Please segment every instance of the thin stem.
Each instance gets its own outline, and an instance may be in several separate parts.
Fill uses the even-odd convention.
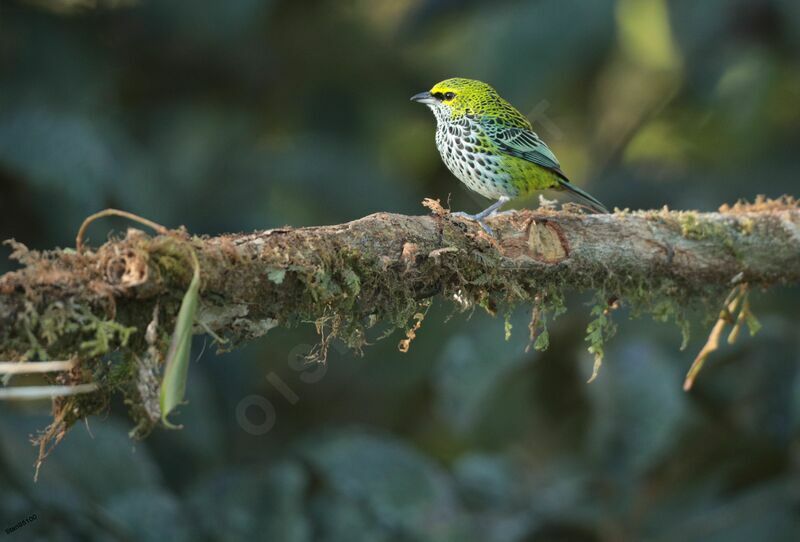
[[[71,386],[26,386],[0,389],[0,400],[31,400],[52,399],[58,397],[70,396],[75,395],[94,392],[99,388],[97,383],[90,383]]]
[[[74,366],[74,359],[67,361],[56,361],[34,362],[0,362],[0,374],[21,374],[42,373],[64,371],[71,370]]]
[[[76,236],[76,251],[80,254],[83,250],[83,238],[88,227],[91,223],[101,218],[112,216],[120,216],[147,226],[160,234],[166,234],[170,231],[165,227],[148,219],[139,216],[129,212],[111,208],[92,214],[84,220]]]

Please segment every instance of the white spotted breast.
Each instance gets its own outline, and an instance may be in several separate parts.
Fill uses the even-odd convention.
[[[437,118],[436,144],[444,163],[451,172],[470,189],[490,199],[497,199],[503,196],[516,197],[520,192],[511,184],[511,177],[505,170],[501,156],[489,150],[481,140],[487,138],[478,123],[467,117],[454,121]]]

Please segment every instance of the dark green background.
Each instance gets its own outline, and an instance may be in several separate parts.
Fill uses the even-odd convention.
[[[443,167],[433,144],[434,119],[408,97],[454,75],[487,80],[531,118],[572,179],[611,207],[712,209],[737,199],[797,192],[800,136],[800,4],[795,0],[722,1],[604,0],[469,2],[439,0],[291,2],[181,0],[96,2],[0,0],[0,235],[37,248],[71,245],[82,218],[109,205],[204,234],[348,221],[376,211],[421,214],[423,197],[449,198],[454,209],[477,211],[487,202],[467,193]],[[690,347],[680,352],[680,332],[672,326],[617,314],[620,327],[597,382],[585,384],[592,363],[584,342],[589,296],[569,297],[569,311],[553,325],[549,352],[525,354],[527,314],[515,314],[512,338],[503,341],[503,321],[480,312],[448,318],[450,306],[435,304],[407,355],[397,352],[398,334],[367,348],[362,358],[335,347],[321,379],[293,369],[292,357],[317,340],[312,327],[275,331],[245,348],[220,357],[198,340],[179,432],[158,430],[144,442],[130,441],[124,404],[75,428],[44,465],[39,484],[32,483],[34,453],[27,436],[48,424],[48,405],[0,405],[0,530],[36,513],[38,520],[13,534],[19,540],[183,540],[370,541],[409,540],[541,541],[646,540],[735,541],[800,539],[800,381],[798,377],[798,292],[789,288],[753,296],[764,331],[714,355],[691,395],[681,391],[682,379],[710,326],[696,321]],[[252,436],[237,419],[237,406],[259,395],[275,410],[271,432]],[[108,220],[90,231],[94,244],[127,224]],[[263,412],[250,408],[251,422],[264,422]],[[13,269],[5,247],[0,270]]]

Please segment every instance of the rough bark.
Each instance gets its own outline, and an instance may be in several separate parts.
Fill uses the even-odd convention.
[[[199,257],[202,281],[198,331],[209,330],[239,341],[260,335],[276,325],[338,317],[352,324],[373,323],[383,319],[401,325],[416,304],[439,294],[457,297],[460,303],[534,300],[535,293],[552,288],[601,289],[605,295],[636,299],[651,292],[687,299],[741,282],[763,287],[800,282],[800,210],[794,202],[781,201],[739,206],[716,213],[660,211],[596,215],[547,211],[521,211],[493,219],[497,239],[486,236],[472,223],[448,216],[438,208],[432,216],[409,216],[379,213],[343,225],[279,229],[198,239],[179,232],[151,237],[137,230],[81,255],[67,249],[35,254],[18,245],[15,256],[24,266],[0,278],[0,358],[14,359],[30,348],[31,331],[50,358],[80,353],[84,329],[57,329],[41,319],[50,312],[67,318],[76,311],[143,331],[159,301],[168,321],[192,274],[187,251],[193,248]]]

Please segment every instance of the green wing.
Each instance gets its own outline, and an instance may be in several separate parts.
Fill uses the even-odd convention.
[[[513,127],[502,127],[490,134],[493,140],[499,147],[502,152],[528,161],[553,171],[560,176],[564,177],[557,159],[548,146],[540,139],[536,133],[528,129]]]
[[[503,126],[488,134],[502,152],[525,160],[538,165],[556,174],[561,188],[569,191],[576,195],[593,209],[602,213],[609,213],[604,205],[591,195],[571,183],[561,169],[558,160],[546,144],[531,130],[524,128]]]

